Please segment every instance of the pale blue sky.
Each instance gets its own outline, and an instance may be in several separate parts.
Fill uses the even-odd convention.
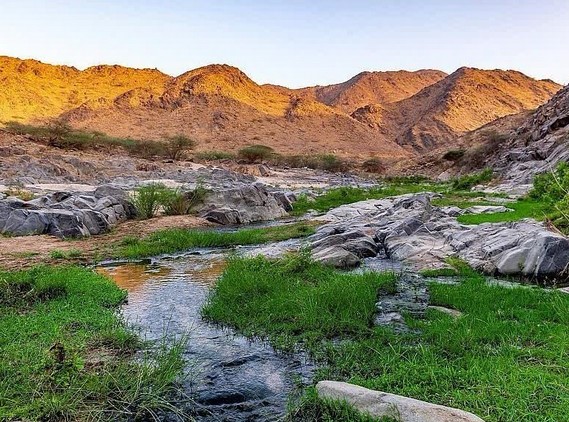
[[[130,0],[0,0],[0,55],[34,58],[50,63],[73,65],[80,68],[102,63],[156,68],[173,75],[210,63],[226,63],[239,67],[259,83],[269,82],[293,87],[340,82],[364,70],[387,70],[433,68],[451,72],[464,65],[485,68],[516,69],[536,78],[550,78],[562,83],[569,83],[569,0],[391,0],[327,0],[233,0]]]

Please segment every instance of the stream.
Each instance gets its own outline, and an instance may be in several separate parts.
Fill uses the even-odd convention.
[[[141,330],[142,336],[149,340],[171,339],[188,338],[184,356],[187,363],[183,386],[184,391],[192,400],[187,409],[198,421],[270,421],[281,420],[286,413],[289,395],[298,389],[298,383],[307,384],[311,380],[314,366],[303,354],[287,355],[277,352],[265,342],[246,338],[230,330],[203,320],[200,313],[212,287],[223,270],[229,250],[212,249],[208,250],[202,249],[174,257],[163,257],[152,259],[150,263],[106,264],[96,270],[110,277],[122,288],[128,290],[128,303],[123,306],[122,311],[127,321]],[[241,253],[256,253],[257,248],[240,248]],[[262,246],[267,251],[280,249],[278,244]]]

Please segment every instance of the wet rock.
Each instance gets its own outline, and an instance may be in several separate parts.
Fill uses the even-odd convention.
[[[426,284],[425,279],[405,272],[396,282],[396,292],[393,294],[383,294],[376,304],[376,314],[374,324],[380,326],[388,326],[398,333],[409,332],[410,330],[406,324],[403,315],[408,314],[416,318],[420,318],[424,317],[428,305],[429,297]]]
[[[360,411],[379,418],[388,417],[403,422],[484,422],[482,419],[471,413],[461,410],[384,392],[371,390],[348,383],[332,381],[320,381],[316,387],[320,397],[328,399],[346,401]]]

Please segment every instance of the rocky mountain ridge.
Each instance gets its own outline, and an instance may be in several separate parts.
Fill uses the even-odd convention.
[[[536,107],[548,100],[560,87],[552,81],[539,81],[515,71],[489,70],[461,68],[450,75],[434,70],[383,72],[363,72],[340,84],[293,89],[272,85],[259,85],[237,68],[226,65],[209,65],[172,77],[153,69],[134,69],[117,66],[95,66],[82,71],[72,67],[47,65],[37,61],[0,57],[0,79],[5,87],[0,93],[0,120],[41,121],[52,118],[63,118],[76,127],[92,131],[100,131],[116,136],[144,139],[162,139],[165,135],[183,134],[197,139],[202,150],[235,150],[249,144],[266,144],[283,153],[296,154],[334,153],[340,156],[364,158],[374,156],[394,161],[419,155],[439,147],[450,147],[459,136],[501,117]]]

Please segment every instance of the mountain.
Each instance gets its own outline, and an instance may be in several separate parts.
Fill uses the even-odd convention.
[[[167,82],[162,93],[157,95],[138,88],[124,93],[113,100],[95,104],[86,103],[61,115],[75,126],[125,137],[159,139],[168,134],[183,134],[198,139],[201,149],[235,150],[247,144],[262,144],[270,146],[282,153],[298,154],[331,153],[366,157],[373,154],[391,158],[404,157],[409,153],[392,141],[370,130],[366,126],[337,110],[313,99],[296,95],[292,90],[268,85],[258,85],[237,68],[225,65],[211,65],[187,72]]]
[[[387,106],[382,121],[388,129],[391,139],[404,146],[408,145],[419,151],[429,150],[441,145],[447,144],[461,135],[478,128],[498,118],[535,108],[547,101],[562,86],[548,80],[535,80],[519,72],[510,70],[485,70],[463,67],[441,80],[423,89],[411,97]]]
[[[363,72],[342,83],[325,86],[318,86],[300,89],[299,93],[313,98],[318,101],[342,111],[346,114],[350,114],[362,107],[372,104],[387,104],[399,101],[414,95],[422,89],[444,78],[448,74],[437,70],[421,70],[413,72],[407,71]]]
[[[239,69],[226,65],[208,65],[173,77],[152,69],[135,69],[119,66],[95,66],[81,71],[73,67],[48,65],[34,60],[0,57],[0,121],[17,120],[27,122],[39,122],[61,117],[76,127],[123,137],[160,140],[168,135],[183,134],[196,139],[201,150],[235,150],[250,144],[266,144],[283,153],[298,154],[334,153],[340,156],[359,158],[382,157],[391,163],[406,157],[418,157],[431,150],[450,149],[464,134],[499,118],[535,108],[549,99],[561,87],[551,81],[538,81],[515,71],[489,70],[461,68],[450,75],[434,70],[383,72],[363,72],[340,84],[293,89],[275,85],[259,85]]]
[[[93,102],[112,99],[121,94],[138,86],[156,92],[161,92],[170,77],[157,70],[149,69],[134,69],[116,65],[110,66],[103,65],[91,67],[81,71],[71,66],[60,66],[45,64],[36,60],[23,60],[0,55],[0,121],[20,120],[27,121],[34,119],[55,117],[86,102]]]

